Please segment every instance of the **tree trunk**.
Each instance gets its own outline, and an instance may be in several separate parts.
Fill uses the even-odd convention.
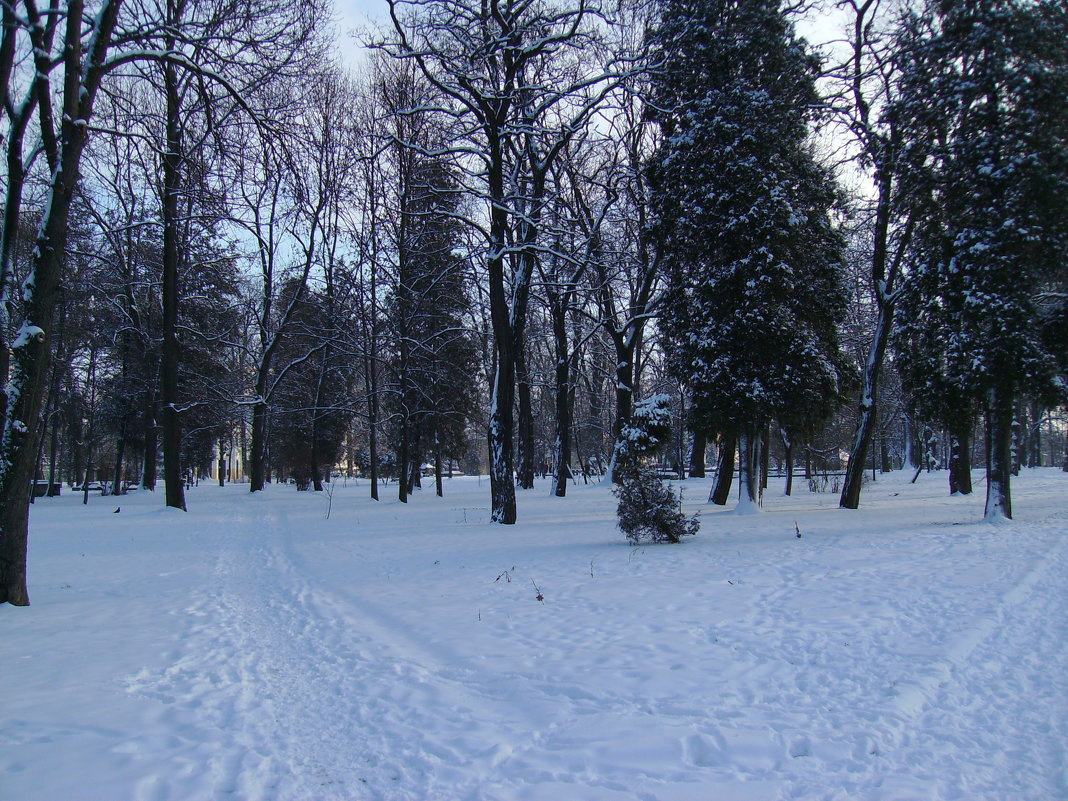
[[[1068,431],[1066,431],[1064,453],[1063,452],[1062,472],[1068,472]]]
[[[491,518],[495,523],[514,524],[516,520],[516,499],[513,472],[514,457],[513,450],[513,429],[514,373],[510,347],[499,347],[497,366],[494,377],[492,403],[488,434],[490,465],[491,499],[492,505]]]
[[[24,137],[34,106],[25,104],[18,115],[11,119],[6,141],[7,165],[5,201],[2,230],[0,230],[0,433],[6,428],[8,406],[7,383],[11,361],[10,343],[8,337],[11,322],[9,313],[14,294],[14,257],[20,219],[25,181],[25,168],[23,154]],[[17,24],[14,12],[14,4],[5,4],[3,11],[5,55],[3,59],[8,76],[13,55],[15,34]]]
[[[264,490],[266,474],[265,469],[265,450],[266,436],[267,406],[265,401],[259,400],[253,405],[252,416],[250,452],[249,457],[250,493]]]
[[[42,204],[46,212],[41,221],[31,261],[32,281],[27,284],[22,297],[23,322],[10,349],[10,370],[7,385],[7,417],[0,435],[0,533],[0,604],[29,605],[26,582],[29,500],[37,444],[38,426],[50,356],[52,317],[63,268],[69,213],[77,182],[79,164],[87,138],[92,110],[118,13],[119,0],[105,0],[96,12],[92,49],[84,62],[81,41],[83,16],[86,12],[83,0],[70,0],[66,8],[66,29],[63,54],[63,97],[58,159]]]
[[[178,302],[179,239],[178,222],[181,185],[181,165],[180,102],[176,67],[169,63],[164,66],[166,101],[166,147],[163,157],[163,272],[162,289],[163,331],[161,355],[161,421],[162,425],[164,474],[167,506],[186,510],[185,491],[182,473],[180,416],[177,408],[180,354],[177,330]]]
[[[565,497],[570,474],[571,432],[570,374],[571,362],[567,341],[566,322],[566,310],[561,301],[553,304],[553,326],[556,360],[554,381],[556,430],[554,462],[555,462],[554,493],[555,497]]]
[[[840,498],[840,508],[858,509],[863,484],[865,463],[877,425],[876,390],[888,340],[893,312],[892,306],[887,303],[880,303],[877,321],[864,374],[857,427],[855,431]]]
[[[751,428],[742,431],[738,438],[739,488],[739,499],[737,511],[744,513],[755,511],[759,508],[761,499],[760,474],[761,454],[760,441],[761,437],[759,431]]]
[[[987,492],[984,518],[989,521],[1012,518],[1010,482],[1012,473],[1012,429],[1014,417],[1013,393],[1004,388],[996,387],[988,390],[986,400],[987,480]]]
[[[704,433],[695,431],[693,435],[693,439],[689,463],[689,476],[695,478],[706,478],[705,464],[707,439]]]
[[[115,459],[113,478],[112,495],[120,495],[124,494],[124,482],[123,477],[124,457],[128,436],[128,415],[124,413],[120,425],[119,435],[116,442]]]
[[[141,488],[154,492],[156,486],[157,476],[158,442],[158,425],[156,421],[157,413],[155,396],[149,399],[146,412],[145,439],[142,465]]]
[[[320,464],[319,445],[320,438],[319,413],[318,398],[312,412],[312,424],[310,450],[310,464],[311,478],[313,491],[318,492],[323,492],[323,482]]]
[[[226,480],[226,463],[223,439],[220,437],[219,444],[218,479],[219,487],[225,486]]]
[[[398,450],[396,456],[396,464],[398,487],[398,500],[402,503],[407,503],[409,491],[410,465],[408,419],[404,417],[401,422]]]
[[[517,479],[519,487],[523,489],[532,489],[534,485],[534,429],[532,392],[526,356],[523,350],[523,344],[521,341],[516,351],[516,376],[518,396],[518,472]]]
[[[1022,452],[1026,450],[1025,432],[1024,427],[1021,422],[1021,409],[1014,407],[1014,411],[1011,430],[1011,472],[1013,476],[1018,476],[1021,468],[1022,456]]]
[[[377,431],[379,411],[377,387],[377,378],[374,360],[369,356],[364,359],[364,380],[368,406],[368,465],[370,488],[370,496],[374,501],[379,501],[379,466],[377,452]]]
[[[421,487],[422,454],[417,448],[413,448],[410,457],[410,467],[408,479],[408,491],[409,495],[414,494],[414,490]]]
[[[1042,442],[1041,429],[1042,409],[1036,400],[1029,404],[1028,410],[1029,414],[1028,437],[1029,446],[1027,464],[1029,468],[1042,467]]]
[[[759,497],[762,504],[763,491],[767,489],[768,483],[768,476],[770,467],[769,426],[765,425],[761,429],[759,446],[760,450],[760,493]]]
[[[971,421],[950,431],[949,489],[951,495],[970,495],[973,490],[971,478],[971,456],[970,452],[971,434]]]
[[[735,453],[737,446],[737,436],[731,433],[729,434],[721,434],[720,441],[720,450],[717,465],[717,478],[710,499],[716,505],[726,505],[729,498],[735,467]]]
[[[441,452],[440,441],[436,431],[435,434],[434,460],[435,480],[435,492],[438,497],[443,497],[443,483],[442,479],[443,473],[443,462]]]
[[[614,446],[612,461],[612,481],[617,484],[621,483],[620,472],[625,472],[629,465],[619,463],[618,447],[622,433],[623,426],[628,422],[632,414],[634,399],[634,377],[633,348],[628,349],[621,343],[617,343],[616,348],[617,355],[615,401],[615,414],[613,426]]]
[[[879,439],[880,457],[880,472],[885,473],[891,473],[893,468],[891,464],[889,444],[884,433]]]
[[[780,435],[784,447],[785,481],[784,496],[791,496],[792,492],[793,474],[793,455],[794,443],[792,437],[784,428],[780,427]]]
[[[47,493],[48,497],[53,497],[59,494],[57,467],[57,463],[59,446],[59,422],[58,418],[53,422],[50,433],[48,486]]]

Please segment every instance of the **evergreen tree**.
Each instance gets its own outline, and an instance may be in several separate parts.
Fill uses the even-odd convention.
[[[455,180],[442,160],[407,148],[402,155],[405,177],[397,230],[397,271],[393,291],[387,307],[387,322],[396,343],[389,365],[393,377],[385,405],[392,418],[391,432],[399,471],[399,496],[402,503],[417,482],[425,454],[434,453],[438,494],[442,491],[440,478],[442,458],[459,458],[466,450],[466,424],[478,407],[470,370],[477,361],[477,349],[465,321],[471,310],[466,288],[466,262],[456,249],[460,239],[455,215],[458,199]]]
[[[662,451],[672,438],[673,428],[669,411],[670,398],[664,395],[655,395],[636,404],[631,417],[622,428],[616,447],[618,458],[619,484],[614,491],[618,499],[617,513],[619,526],[631,544],[638,544],[647,539],[655,543],[679,543],[684,536],[695,536],[700,526],[696,515],[688,518],[681,511],[679,497],[659,479],[654,470],[645,464],[643,459]]]
[[[846,371],[835,324],[845,306],[839,276],[844,244],[830,217],[837,196],[833,182],[812,156],[809,125],[820,102],[815,83],[819,64],[795,35],[782,5],[775,0],[664,0],[651,41],[661,65],[651,78],[649,109],[666,134],[649,167],[655,221],[649,233],[669,274],[662,317],[672,369],[691,389],[696,427],[739,437],[742,506],[759,503],[758,452],[762,430],[777,416],[786,426],[825,418],[841,399]]]
[[[302,293],[292,316],[290,335],[281,343],[277,362],[278,398],[271,417],[270,444],[273,463],[285,475],[294,479],[298,490],[308,490],[314,483],[317,489],[322,486],[322,479],[339,460],[345,435],[354,417],[349,400],[355,380],[354,360],[341,349],[331,349],[326,300],[321,293],[309,290]],[[298,281],[292,280],[283,288],[282,299],[285,305],[300,290]]]
[[[1054,2],[1023,3],[1012,0],[977,0],[973,2],[934,2],[904,21],[899,40],[903,74],[901,98],[893,112],[900,115],[908,140],[909,192],[904,195],[921,213],[912,258],[917,287],[903,298],[897,333],[913,363],[911,388],[921,405],[940,410],[958,410],[977,403],[985,413],[987,448],[987,519],[1011,518],[1012,425],[1015,405],[1022,391],[1063,395],[1063,357],[1049,348],[1050,305],[1042,301],[1045,288],[1063,283],[1068,257],[1068,79],[1068,10]]]

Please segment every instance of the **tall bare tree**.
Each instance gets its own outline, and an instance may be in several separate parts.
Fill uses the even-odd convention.
[[[426,0],[388,0],[394,32],[379,45],[394,57],[412,60],[445,100],[440,109],[457,120],[458,136],[452,148],[466,156],[465,189],[483,202],[481,215],[468,215],[465,221],[480,233],[489,298],[495,360],[488,431],[493,522],[508,524],[516,522],[514,423],[517,368],[521,362],[530,290],[541,243],[543,213],[550,197],[549,178],[555,161],[601,106],[606,95],[633,66],[608,46],[606,31],[610,26],[594,5],[581,0],[556,0],[532,3],[525,0],[460,0],[443,4]]]

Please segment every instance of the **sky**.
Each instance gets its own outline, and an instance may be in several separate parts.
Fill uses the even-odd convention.
[[[387,15],[387,6],[385,0],[333,0],[338,22],[338,48],[345,63],[351,66],[357,66],[362,62],[361,48],[354,36],[355,32],[368,26],[371,22],[383,20]]]
[[[339,29],[338,44],[339,50],[346,63],[353,66],[359,65],[362,61],[361,48],[352,34],[358,30],[367,26],[369,22],[382,21],[387,18],[387,9],[386,0],[334,0]],[[799,31],[814,44],[821,44],[841,37],[842,33],[841,14],[834,11],[832,4],[828,4],[831,10],[824,12],[813,11],[799,26]]]

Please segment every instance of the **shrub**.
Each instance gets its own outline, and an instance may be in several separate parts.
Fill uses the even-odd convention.
[[[633,415],[622,430],[617,455],[620,483],[614,490],[619,502],[617,507],[618,525],[633,545],[643,541],[677,543],[685,536],[696,534],[699,524],[697,516],[687,518],[681,511],[679,497],[642,463],[642,457],[656,453],[668,440],[672,431],[667,396],[657,395],[636,404]]]

